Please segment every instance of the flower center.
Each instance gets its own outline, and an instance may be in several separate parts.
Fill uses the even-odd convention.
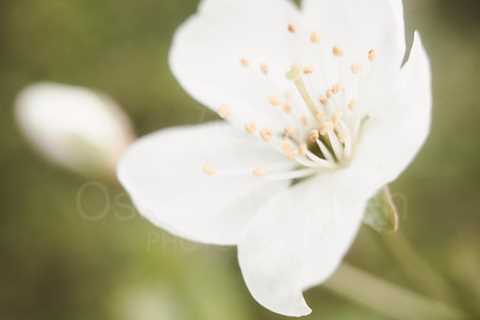
[[[366,110],[359,109],[360,93],[360,85],[367,82],[372,68],[372,64],[377,58],[377,52],[372,48],[356,61],[365,61],[364,65],[357,62],[346,63],[348,52],[337,46],[322,46],[321,35],[316,32],[304,33],[295,24],[288,24],[286,29],[293,37],[303,37],[310,47],[306,50],[316,50],[314,56],[322,61],[319,66],[323,71],[317,72],[317,65],[292,65],[285,75],[298,95],[298,101],[292,100],[292,95],[289,90],[283,100],[280,95],[267,97],[268,104],[283,114],[291,124],[281,131],[258,127],[255,121],[244,124],[245,132],[249,135],[258,137],[281,152],[295,165],[280,172],[269,167],[260,166],[248,170],[253,176],[288,179],[302,178],[316,173],[320,170],[332,170],[347,166],[352,159],[358,142],[363,121],[367,116]],[[275,82],[274,75],[276,70],[264,60],[257,60],[241,56],[239,60],[241,68],[253,70],[253,76],[259,77]],[[227,119],[232,116],[232,111],[227,104],[216,109],[221,118]],[[228,171],[217,170],[208,164],[203,169],[207,175],[228,174]],[[318,87],[327,88],[318,95]],[[315,98],[310,92],[315,92]]]

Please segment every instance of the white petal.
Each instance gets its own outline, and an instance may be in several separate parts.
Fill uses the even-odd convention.
[[[285,128],[286,124],[280,112],[269,104],[269,99],[272,95],[283,99],[284,88],[291,85],[286,79],[285,74],[290,66],[289,52],[291,37],[288,31],[288,23],[298,20],[299,12],[289,0],[235,0],[231,1],[219,0],[203,0],[197,13],[189,19],[177,30],[170,53],[170,63],[173,73],[185,89],[195,98],[208,107],[217,111],[223,105],[228,105],[232,110],[232,119],[243,124],[254,121],[260,126],[275,129]],[[262,74],[261,67],[264,63],[268,68],[268,74]],[[241,64],[242,57],[248,61],[249,66],[244,68]]]
[[[128,118],[116,103],[107,96],[90,90],[86,88],[52,83],[39,83],[25,88],[18,96],[16,102],[16,112],[17,120],[23,132],[36,148],[50,160],[61,166],[84,173],[94,170],[101,170],[104,175],[106,170],[113,171],[119,158],[133,139],[133,132]]]
[[[401,0],[337,0],[333,1],[323,0],[303,0],[303,10],[307,24],[313,31],[318,32],[323,39],[330,44],[343,48],[345,53],[356,58],[365,57],[370,49],[375,49],[379,54],[379,60],[389,63],[398,68],[400,67],[405,51],[405,38]]]
[[[374,114],[365,124],[363,129],[364,135],[362,140],[358,147],[351,169],[364,172],[365,176],[377,181],[378,187],[395,180],[398,176],[411,162],[424,143],[429,133],[431,120],[432,95],[430,63],[418,33],[416,33],[409,59],[401,71],[399,90],[392,95],[387,101],[377,107]]]
[[[363,190],[359,182],[347,170],[334,173],[321,175],[317,178],[298,184],[289,191],[284,192],[271,199],[267,204],[250,223],[238,250],[239,260],[243,275],[249,289],[255,299],[261,304],[272,311],[289,316],[303,316],[309,314],[310,310],[303,297],[302,291],[325,280],[338,266],[349,247],[358,229],[366,202],[372,191]]]
[[[250,139],[235,135],[236,131],[226,124],[215,123],[192,127],[168,129],[141,139],[130,148],[121,162],[118,171],[119,178],[142,214],[158,226],[166,229],[172,233],[194,241],[224,245],[236,244],[245,225],[264,201],[279,191],[287,187],[288,182],[272,182],[253,175],[252,171],[257,167],[269,168],[272,163],[280,164],[286,161],[283,157]],[[201,168],[207,163],[215,170],[243,170],[244,174],[208,176]]]

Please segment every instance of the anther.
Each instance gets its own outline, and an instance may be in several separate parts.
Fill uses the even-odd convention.
[[[256,132],[257,128],[255,123],[253,122],[251,123],[249,123],[245,125],[245,129],[248,134],[254,134]]]
[[[369,61],[373,62],[376,59],[377,55],[376,51],[373,49],[371,49],[370,51],[369,49],[368,56]]]
[[[269,69],[268,65],[263,63],[263,64],[260,65],[260,71],[265,75],[267,75],[269,73]]]
[[[360,73],[362,68],[360,64],[352,64],[351,68],[351,72],[354,74],[358,74]]]
[[[282,144],[282,150],[284,154],[287,158],[291,160],[295,158],[297,152],[298,151],[294,149],[288,140],[284,140]]]
[[[289,138],[290,138],[294,137],[296,132],[295,128],[291,127],[293,126],[288,126],[290,127],[285,128],[283,133],[284,137]]]
[[[344,87],[340,84],[334,84],[331,89],[331,91],[333,94],[337,94],[343,91],[344,89]]]
[[[308,121],[306,116],[300,116],[299,120],[302,126],[307,127],[308,125]]]
[[[312,142],[314,142],[320,138],[320,134],[318,130],[314,129],[316,130],[312,130],[309,135],[309,140]]]
[[[344,53],[342,49],[338,47],[333,47],[332,52],[335,57],[342,57]]]
[[[320,111],[319,111],[315,114],[315,118],[319,121],[321,121],[324,117],[324,113]]]
[[[260,131],[260,135],[262,139],[264,142],[268,142],[271,141],[273,135],[271,130],[266,128],[267,129],[263,129]]]
[[[310,42],[315,44],[319,43],[320,39],[320,37],[318,33],[316,32],[312,32],[310,35]]]
[[[277,97],[273,96],[269,98],[269,101],[272,106],[275,107],[279,106],[281,103],[280,101]]]
[[[331,88],[326,91],[326,95],[327,99],[330,99],[334,94],[333,90]]]
[[[285,113],[290,114],[292,112],[292,108],[290,104],[288,103],[284,103],[282,107],[282,109]]]
[[[343,115],[341,111],[336,111],[334,115],[332,116],[332,120],[331,120],[334,127],[337,127],[339,124]]]
[[[204,164],[202,167],[202,171],[207,175],[209,176],[213,176],[217,174],[217,171],[212,166],[208,164]]]
[[[350,100],[347,106],[350,111],[352,111],[356,108],[357,104],[356,100],[352,99],[353,100]]]
[[[240,60],[240,64],[244,67],[248,67],[250,65],[249,61],[245,58],[241,58]]]
[[[327,122],[329,121],[322,123],[320,127],[320,132],[319,130],[320,135],[324,136],[328,134],[329,131],[333,130],[333,126],[332,122]]]
[[[321,96],[319,99],[320,103],[323,105],[327,105],[328,103],[328,98],[325,96]]]
[[[308,148],[306,144],[301,144],[299,148],[299,153],[301,156],[305,156],[307,154]]]
[[[230,107],[226,105],[222,105],[218,110],[217,112],[219,116],[223,119],[228,119],[231,115],[231,111]]]
[[[291,23],[289,24],[288,25],[288,31],[291,33],[296,33],[297,29],[295,25]]]
[[[257,177],[260,177],[265,176],[266,172],[263,168],[255,168],[254,170],[253,168],[252,174]]]
[[[309,75],[313,73],[314,71],[313,67],[309,66],[305,66],[307,67],[304,67],[303,72],[305,75]]]

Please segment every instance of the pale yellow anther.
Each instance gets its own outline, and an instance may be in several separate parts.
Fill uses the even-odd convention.
[[[356,100],[353,99],[349,101],[347,106],[350,111],[352,111],[356,108],[357,104]]]
[[[322,123],[319,129],[320,129],[319,133],[323,136],[327,135],[329,131],[333,130],[334,127],[332,122],[327,121],[327,122]]]
[[[363,67],[359,64],[352,64],[351,67],[351,72],[354,74],[359,74],[361,72],[362,68]]]
[[[311,131],[309,135],[309,140],[312,142],[314,142],[320,138],[320,134],[318,130],[315,129]]]
[[[218,110],[217,112],[219,116],[223,119],[228,119],[231,115],[231,111],[230,107],[226,105],[222,105]]]
[[[270,142],[272,139],[273,135],[271,130],[267,128],[260,130],[260,135],[263,141],[266,142]]]
[[[319,100],[322,105],[326,105],[328,104],[328,100],[327,96],[321,96],[319,99]]]
[[[319,111],[315,114],[315,118],[319,121],[321,121],[324,117],[325,116],[324,112],[320,111]]]
[[[335,57],[342,57],[344,53],[342,49],[338,47],[333,47],[332,52]]]
[[[299,153],[301,156],[305,156],[307,154],[308,148],[306,144],[301,144],[299,148]]]
[[[204,164],[202,167],[202,171],[207,175],[209,176],[213,176],[217,174],[217,171],[209,164]]]
[[[291,33],[296,33],[297,31],[297,29],[295,25],[291,23],[289,24],[288,25],[288,31]]]
[[[282,150],[284,154],[287,158],[291,160],[294,159],[297,154],[297,150],[293,147],[289,141],[287,139],[283,141],[282,146]]]
[[[308,125],[308,121],[306,116],[300,116],[299,119],[300,122],[303,127],[307,127]]]
[[[240,64],[244,67],[248,67],[250,64],[249,60],[248,60],[245,58],[241,58],[240,60]]]
[[[265,75],[267,75],[269,72],[269,68],[267,64],[264,63],[260,65],[260,71]]]
[[[310,42],[314,44],[316,44],[320,42],[320,37],[318,33],[316,32],[312,32],[310,35]]]
[[[296,130],[294,127],[290,126],[286,128],[285,128],[283,133],[284,137],[291,138],[293,138],[295,136]]]
[[[329,98],[333,97],[334,93],[332,89],[328,89],[326,92],[326,95],[327,99],[331,99]]]
[[[261,177],[266,175],[266,173],[265,169],[261,168],[255,168],[254,170],[253,168],[252,174],[257,177]]]
[[[276,107],[280,106],[281,102],[280,99],[274,96],[273,96],[269,98],[269,103],[272,105],[270,106]]]
[[[371,49],[370,51],[369,49],[368,56],[369,61],[373,62],[377,57],[377,54],[375,50],[373,49]]]
[[[309,75],[313,73],[314,71],[313,67],[309,66],[305,66],[303,69],[303,73],[306,75]]]
[[[251,123],[249,123],[245,125],[245,129],[248,134],[254,134],[256,132],[257,128],[256,124],[253,122]]]
[[[284,103],[282,107],[282,109],[285,113],[290,114],[292,111],[292,106],[288,103]]]
[[[338,94],[344,90],[344,89],[343,85],[339,84],[334,84],[331,89],[331,92],[334,94]]]
[[[340,111],[336,111],[334,115],[332,117],[331,122],[335,128],[336,127],[339,125],[343,115],[344,114]]]

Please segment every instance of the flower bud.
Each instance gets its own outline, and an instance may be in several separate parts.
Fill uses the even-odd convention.
[[[49,160],[58,165],[62,166],[79,173],[88,174],[109,174],[114,172],[117,161],[123,152],[133,140],[134,136],[129,119],[115,102],[108,96],[96,93],[85,88],[51,83],[40,83],[28,87],[19,94],[16,101],[16,117],[21,130],[34,147]]]

